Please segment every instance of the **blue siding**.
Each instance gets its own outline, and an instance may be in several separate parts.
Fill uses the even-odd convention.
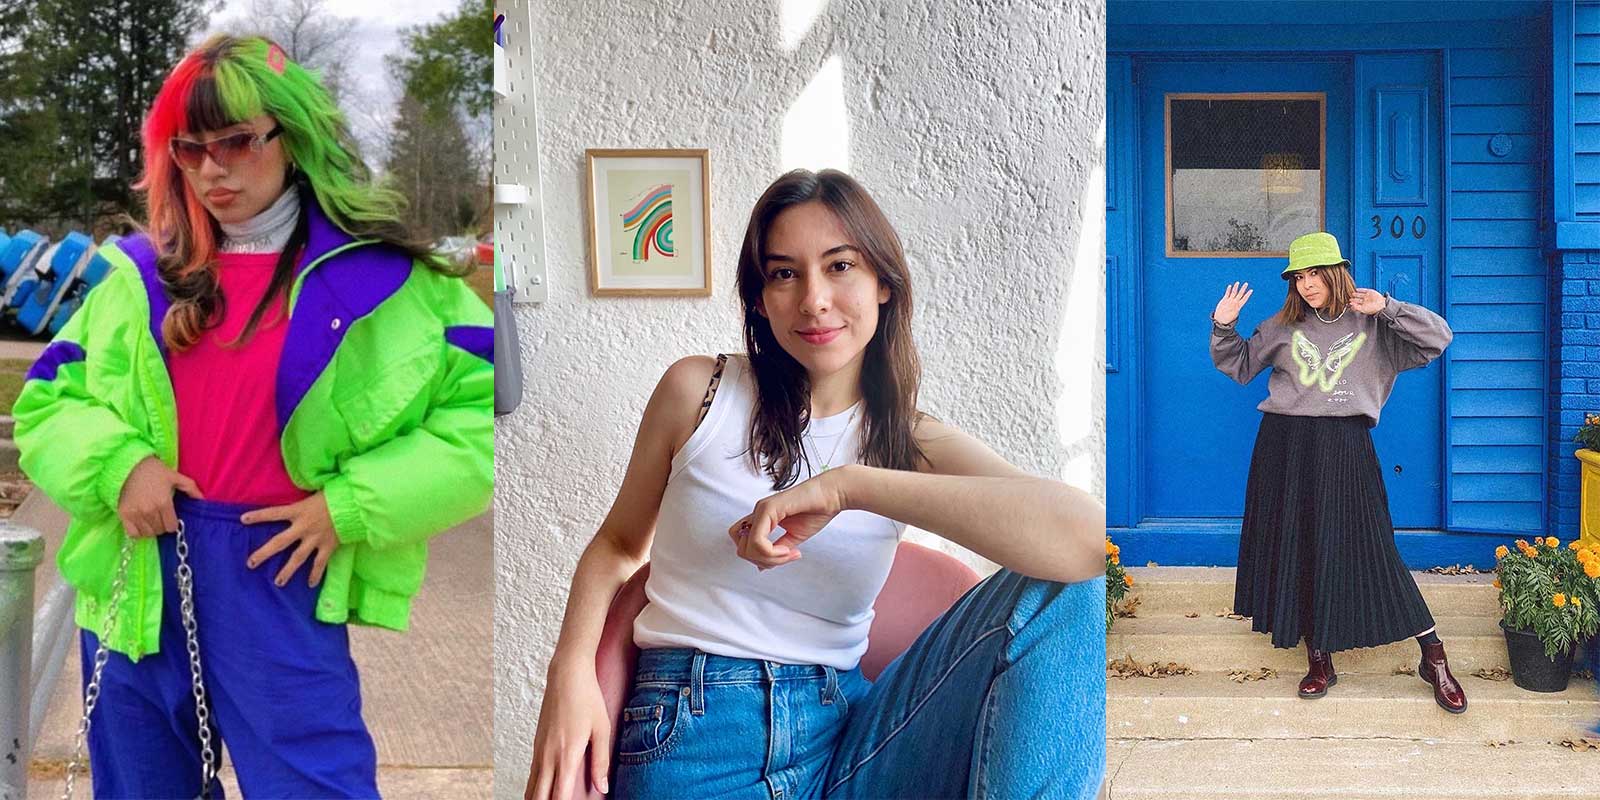
[[[1448,51],[1448,208],[1446,276],[1446,315],[1458,337],[1447,353],[1448,527],[1452,530],[1539,533],[1545,526],[1545,405],[1548,277],[1543,251],[1546,236],[1541,224],[1544,149],[1542,41],[1512,41],[1505,46],[1458,48]]]

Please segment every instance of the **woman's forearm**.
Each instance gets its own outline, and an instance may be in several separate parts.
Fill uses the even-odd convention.
[[[1105,508],[1083,491],[1057,481],[1035,478],[952,476],[852,465],[841,468],[845,508],[864,510],[935,533],[1009,569],[1033,577],[1066,582],[1084,580],[1104,573]]]
[[[595,658],[610,605],[621,587],[644,562],[626,552],[608,536],[601,534],[595,536],[580,558],[573,577],[561,630],[548,671],[552,678],[565,673],[594,677]]]

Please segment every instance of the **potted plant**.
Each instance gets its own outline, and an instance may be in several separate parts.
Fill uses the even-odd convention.
[[[1580,541],[1563,548],[1554,536],[1529,542],[1522,540],[1515,541],[1516,552],[1505,546],[1497,547],[1496,585],[1503,614],[1500,623],[1506,638],[1513,678],[1518,687],[1537,692],[1560,692],[1566,688],[1577,643],[1600,628],[1600,596],[1595,579],[1600,576],[1600,553]]]
[[[1586,413],[1584,422],[1573,439],[1583,447],[1574,453],[1580,463],[1579,487],[1580,495],[1579,539],[1592,547],[1600,547],[1600,414]]]
[[[1116,605],[1123,600],[1134,582],[1120,563],[1120,548],[1107,537],[1106,542],[1106,610],[1107,632],[1113,624]]]

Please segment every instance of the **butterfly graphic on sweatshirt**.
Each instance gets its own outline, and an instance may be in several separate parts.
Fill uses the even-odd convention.
[[[1331,392],[1338,383],[1346,366],[1352,361],[1367,339],[1366,332],[1346,334],[1332,343],[1325,354],[1300,331],[1295,330],[1291,340],[1291,354],[1299,369],[1299,382],[1308,387],[1315,385],[1325,393]]]

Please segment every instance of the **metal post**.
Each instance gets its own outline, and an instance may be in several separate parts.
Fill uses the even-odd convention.
[[[0,800],[22,800],[26,795],[29,753],[31,749],[30,728],[31,699],[29,688],[30,682],[35,568],[42,560],[45,548],[42,536],[35,530],[14,525],[8,521],[0,523]]]

